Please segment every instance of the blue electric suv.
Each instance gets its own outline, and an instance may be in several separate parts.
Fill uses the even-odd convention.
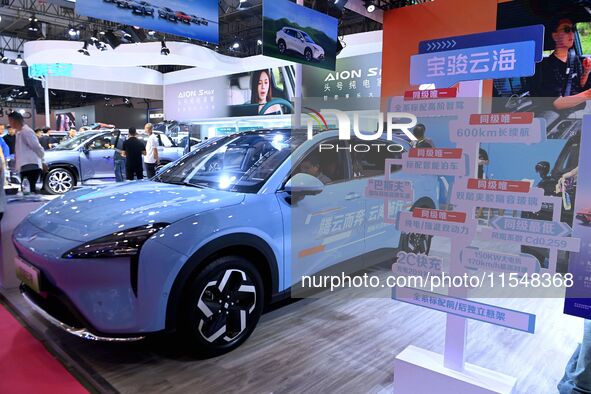
[[[310,140],[304,132],[285,130],[261,130],[227,136],[201,144],[193,151],[165,167],[152,180],[74,190],[53,200],[29,215],[16,229],[13,238],[19,256],[15,261],[23,295],[37,311],[53,323],[78,336],[96,340],[123,341],[137,340],[151,333],[170,331],[178,333],[201,355],[218,355],[236,348],[252,333],[265,306],[287,296],[304,275],[311,275],[384,249],[391,259],[396,248],[427,254],[431,240],[417,234],[400,234],[393,225],[384,221],[384,200],[363,197],[370,179],[384,179],[385,159],[401,157],[383,148],[379,153],[353,149],[359,141],[339,141],[337,131],[320,132]],[[438,200],[438,182],[435,176],[416,176],[394,172],[391,177],[413,182],[414,198],[410,201],[391,201],[388,216],[417,207],[435,207]],[[409,150],[408,142],[395,137],[393,141],[379,141],[385,145],[398,144]],[[340,148],[318,153],[320,144]],[[314,176],[308,170],[315,166]]]
[[[62,194],[67,192],[77,185],[92,181],[114,180],[114,159],[115,147],[121,148],[123,142],[128,136],[127,130],[113,129],[115,130],[100,130],[84,132],[71,139],[66,140],[45,153],[45,161],[50,169],[43,179],[43,189],[50,194]],[[182,156],[185,148],[177,146],[168,136],[160,132],[154,132],[159,143],[158,150],[161,164],[165,165],[176,160]],[[147,135],[138,133],[137,137],[145,143]]]

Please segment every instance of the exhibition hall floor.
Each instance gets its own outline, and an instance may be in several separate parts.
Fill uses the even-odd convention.
[[[220,393],[239,392],[276,393],[307,392],[316,393],[349,392],[392,393],[394,374],[393,365],[396,355],[410,344],[442,354],[445,331],[445,314],[388,299],[386,291],[380,294],[384,298],[359,298],[342,291],[288,304],[264,315],[251,338],[237,350],[215,359],[196,360],[184,352],[182,344],[172,343],[162,336],[130,344],[92,343],[73,337],[47,325],[27,309],[16,290],[4,292],[11,303],[34,330],[47,338],[55,349],[69,358],[68,362],[78,366],[80,374],[101,392],[142,393],[168,392],[173,393]],[[486,302],[536,314],[536,331],[534,335],[474,321],[468,322],[467,362],[517,377],[516,393],[554,393],[566,364],[582,335],[583,320],[562,314],[563,298],[533,299],[513,299],[490,300]],[[388,268],[373,269],[372,273],[387,275]]]

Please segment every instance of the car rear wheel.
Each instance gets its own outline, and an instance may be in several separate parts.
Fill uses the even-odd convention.
[[[278,44],[278,48],[280,53],[283,54],[286,52],[286,45],[284,41],[282,40],[280,40]]]
[[[305,51],[305,57],[307,61],[311,61],[312,59],[312,52],[308,47]]]
[[[75,183],[75,179],[73,175],[69,170],[62,168],[56,168],[49,171],[45,178],[44,183],[44,190],[50,194],[56,195],[57,194],[63,194],[69,191],[74,187]]]
[[[251,335],[257,324],[263,309],[264,289],[262,280],[254,264],[241,256],[227,256],[216,259],[212,262],[191,281],[186,292],[179,328],[181,334],[199,357],[212,357],[226,353],[238,347]]]

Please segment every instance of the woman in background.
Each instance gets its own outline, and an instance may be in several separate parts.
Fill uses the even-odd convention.
[[[280,104],[275,104],[266,109],[264,113],[260,113],[265,104],[266,104],[272,100],[272,95],[271,74],[269,70],[265,69],[254,72],[251,78],[251,104],[258,104],[258,114],[263,115],[282,114],[282,110]]]

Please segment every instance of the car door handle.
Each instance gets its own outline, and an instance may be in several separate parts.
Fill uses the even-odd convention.
[[[353,192],[351,193],[350,193],[345,196],[345,200],[352,200],[356,199],[361,198],[361,195],[358,193]]]

